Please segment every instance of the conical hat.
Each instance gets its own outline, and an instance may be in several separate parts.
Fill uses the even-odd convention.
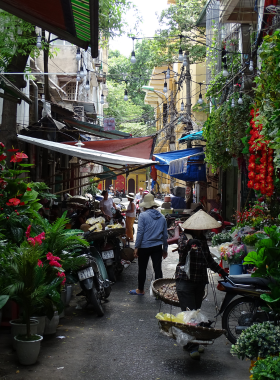
[[[182,224],[183,229],[196,230],[206,230],[216,228],[220,228],[221,224],[219,223],[212,217],[202,210],[199,210]]]

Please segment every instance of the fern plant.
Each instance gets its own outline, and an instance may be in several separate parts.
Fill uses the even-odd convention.
[[[86,262],[85,258],[79,256],[83,250],[90,245],[81,235],[81,230],[69,230],[64,228],[69,221],[66,217],[66,212],[58,219],[52,224],[47,220],[43,218],[37,213],[33,213],[33,222],[32,229],[37,233],[43,231],[45,232],[45,239],[42,246],[45,252],[52,252],[55,256],[59,256],[63,267],[67,276],[72,271],[76,270]]]

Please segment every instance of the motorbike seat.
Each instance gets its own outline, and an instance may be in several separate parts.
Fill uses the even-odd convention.
[[[258,288],[266,290],[269,290],[268,284],[271,282],[271,279],[262,278],[256,277],[251,277],[251,275],[239,275],[235,276],[229,276],[230,279],[236,284],[248,285],[252,285]]]

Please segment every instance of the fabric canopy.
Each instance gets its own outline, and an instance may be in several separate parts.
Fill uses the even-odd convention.
[[[131,157],[147,159],[153,158],[152,157],[155,137],[142,137],[125,139],[115,140],[107,140],[95,141],[83,142],[84,144],[83,148],[105,152],[111,153],[115,153],[123,155],[127,157]],[[75,146],[75,142],[66,142],[67,145]]]
[[[70,146],[66,144],[45,140],[29,137],[21,135],[18,135],[18,139],[27,143],[29,143],[51,150],[64,154],[77,157],[102,165],[115,169],[119,169],[128,168],[132,166],[147,166],[152,165],[156,162],[144,159],[109,153],[104,152],[85,148],[84,147]]]
[[[193,133],[192,133],[186,136],[180,138],[179,140],[180,142],[184,141],[193,140],[204,140],[203,136],[203,132],[201,131]]]
[[[190,182],[200,181],[206,181],[206,166],[207,165],[203,164],[204,156],[203,147],[199,147],[195,148],[156,154],[154,154],[155,159],[160,163],[155,165],[156,169],[164,173],[168,174],[172,177],[186,181],[192,181]],[[184,166],[184,160],[181,160],[181,164],[183,161],[183,168],[184,169],[180,168],[180,173],[169,174],[169,166],[172,161],[174,166],[174,160],[179,160],[186,157],[191,156],[201,152],[201,155],[197,155],[188,158],[187,165]]]
[[[98,57],[98,18],[99,4],[98,0],[50,0],[46,1],[30,0],[0,0],[0,8],[32,24],[50,32],[57,36],[61,39],[86,49],[91,45],[91,53],[94,58]]]

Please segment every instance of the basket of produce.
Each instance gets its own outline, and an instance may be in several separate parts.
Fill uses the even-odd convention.
[[[173,306],[180,307],[179,301],[176,290],[176,284],[175,279],[165,278],[161,279],[159,279],[154,281],[152,285],[152,288],[154,295],[160,299],[165,303],[169,304]]]
[[[206,341],[210,341],[218,338],[222,335],[226,333],[226,330],[222,329],[218,329],[187,324],[179,323],[171,321],[159,320],[160,325],[162,330],[168,333],[171,327],[175,327],[179,329],[185,333],[195,337],[196,340]]]
[[[115,237],[124,235],[126,230],[124,229],[126,228],[118,228],[112,229],[114,228],[106,230],[97,232],[91,231],[89,231],[84,234],[84,238],[88,241],[93,241],[103,239],[106,237]]]

